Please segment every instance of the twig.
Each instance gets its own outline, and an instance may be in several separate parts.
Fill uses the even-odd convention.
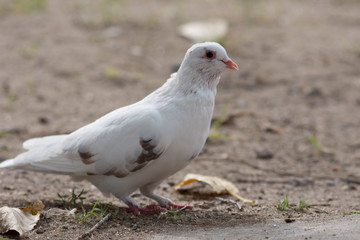
[[[319,212],[328,213],[328,212],[322,209],[321,209],[317,207],[327,207],[331,206],[330,204],[326,203],[319,203],[317,204],[307,204],[306,206]],[[290,207],[294,209],[295,207],[295,210],[301,210],[303,209],[299,209],[297,204],[289,204],[289,208]]]
[[[219,197],[217,197],[215,198],[221,201],[221,202],[230,203],[231,203],[237,206],[240,211],[241,211],[243,210],[241,204],[237,201],[235,201],[231,199],[227,199]]]
[[[325,207],[332,206],[330,204],[326,203],[321,203],[317,204],[307,204],[307,206],[312,207],[318,207],[321,206],[319,207],[323,206]],[[298,205],[296,204],[289,204],[289,206],[293,206],[295,207]]]
[[[328,212],[322,209],[315,207],[310,207],[313,209],[317,210],[318,212],[327,213],[328,215]],[[315,210],[315,212],[316,212],[316,211]]]
[[[189,206],[185,206],[181,208],[176,210],[170,210],[167,212],[176,213],[180,212],[184,210]]]
[[[109,219],[112,215],[113,214],[109,213],[103,218],[88,231],[81,235],[78,239],[78,240],[83,239],[84,239],[94,232],[94,231],[102,225],[107,221],[109,220]]]
[[[158,215],[158,219],[163,216],[164,216],[169,213],[174,214],[176,214],[186,209],[188,206],[185,206],[181,208],[176,210],[167,210],[163,212],[160,212],[159,217]]]

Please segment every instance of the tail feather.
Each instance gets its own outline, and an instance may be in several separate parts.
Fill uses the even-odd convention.
[[[51,152],[51,147],[48,147],[46,150],[39,148],[32,149],[26,152],[24,152],[15,157],[16,158],[5,160],[6,161],[0,163],[0,168],[10,168],[14,169],[21,168],[26,169],[26,167],[32,164],[37,162],[41,162],[45,160],[50,159],[57,155],[56,151],[52,150]]]
[[[15,165],[15,159],[10,159],[6,160],[0,163],[0,168],[7,168],[11,167]]]
[[[6,160],[0,163],[0,168],[19,169],[23,170],[27,170],[50,173],[54,173],[76,175],[83,175],[90,171],[93,171],[93,166],[84,165],[81,160],[64,155],[61,142],[64,140],[67,135],[56,135],[40,138],[36,138],[30,139],[24,142],[23,147],[29,150],[20,154],[14,158]]]
[[[73,159],[69,158],[58,152],[54,151],[49,151],[49,148],[46,149],[42,148],[36,148],[23,153],[19,155],[15,158],[6,160],[0,163],[0,168],[27,170],[48,173],[52,173],[74,175],[80,175],[78,176],[86,175],[87,172],[93,172],[93,166],[89,166],[82,163],[80,159]]]
[[[57,143],[58,143],[64,139],[64,138],[69,135],[63,134],[65,135],[57,135],[49,136],[38,138],[34,138],[27,140],[23,143],[23,148],[28,150],[46,145],[51,145]]]

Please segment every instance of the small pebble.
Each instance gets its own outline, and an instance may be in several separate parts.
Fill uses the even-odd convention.
[[[342,188],[342,190],[357,190],[357,188],[353,185],[344,185]]]
[[[106,28],[104,32],[104,35],[108,38],[115,38],[119,36],[122,32],[122,29],[118,27],[114,26],[109,26],[111,27]]]
[[[141,56],[143,51],[142,52],[142,48],[139,46],[134,46],[132,47],[131,48],[131,54],[135,56]]]
[[[323,95],[321,89],[320,89],[316,87],[315,87],[311,89],[305,93],[305,96],[308,97],[321,97]]]
[[[136,230],[139,228],[135,225],[133,225],[131,229],[135,231]]]
[[[168,185],[171,187],[175,185],[175,182],[168,182]]]
[[[68,229],[69,228],[69,224],[65,224],[67,225],[63,225],[62,228],[64,229]]]
[[[313,184],[313,181],[309,179],[299,179],[293,178],[289,181],[291,185],[296,186],[307,186]]]
[[[261,149],[259,150],[255,150],[256,156],[257,158],[262,159],[272,159],[274,155],[272,152],[267,149]]]
[[[41,124],[45,125],[49,123],[49,119],[47,117],[43,116],[42,116],[38,118],[38,122]]]
[[[335,186],[335,182],[330,180],[329,180],[325,183],[329,186]]]
[[[42,234],[46,231],[44,229],[40,227],[40,229],[39,227],[36,231],[37,234]]]
[[[287,223],[291,223],[295,222],[295,219],[287,218],[283,220]]]

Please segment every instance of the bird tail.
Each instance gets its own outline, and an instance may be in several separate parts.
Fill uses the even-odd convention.
[[[28,150],[43,146],[50,145],[58,143],[66,137],[68,135],[64,134],[66,135],[55,135],[43,137],[38,138],[34,138],[26,140],[23,144],[23,148]]]
[[[35,167],[39,163],[58,157],[58,147],[62,140],[68,135],[54,135],[56,136],[51,136],[40,138],[36,138],[30,139],[24,142],[23,145],[24,148],[30,150],[20,154],[14,158],[6,160],[0,163],[0,168],[22,169],[27,170],[32,170],[36,171],[40,170],[39,167]]]
[[[14,160],[16,159],[9,159],[7,160],[6,160],[0,163],[0,168],[9,168],[15,165],[15,161]]]

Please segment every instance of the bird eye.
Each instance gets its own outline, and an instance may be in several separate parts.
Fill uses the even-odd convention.
[[[214,59],[216,57],[216,53],[212,51],[206,51],[205,56],[207,59]]]

